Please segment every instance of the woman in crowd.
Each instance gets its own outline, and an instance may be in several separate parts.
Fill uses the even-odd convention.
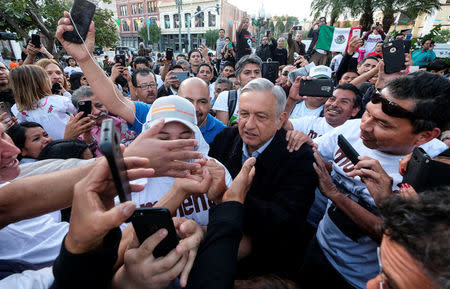
[[[13,125],[7,132],[13,141],[16,146],[22,151],[18,157],[21,164],[30,162],[34,162],[38,157],[41,152],[53,139],[47,133],[39,123],[33,122],[24,122],[17,124]]]
[[[39,66],[44,69],[51,81],[52,85],[52,88],[55,83],[59,83],[61,88],[57,91],[53,92],[64,96],[70,97],[70,93],[67,92],[70,90],[67,79],[65,76],[63,71],[59,63],[53,59],[43,58],[45,59],[40,59],[35,65]]]
[[[77,111],[71,102],[70,99],[52,94],[51,89],[51,82],[47,74],[41,67],[34,65],[26,65],[17,68],[10,72],[10,77],[11,85],[16,103],[11,109],[13,113],[18,119],[19,122],[28,121],[33,121],[41,124],[45,131],[54,139],[63,139],[65,127],[69,119],[70,114],[75,114]]]

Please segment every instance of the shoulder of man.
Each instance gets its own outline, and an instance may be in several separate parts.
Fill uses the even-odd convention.
[[[232,149],[235,142],[239,141],[240,137],[239,132],[237,127],[225,127],[221,132],[217,134],[212,143],[210,143],[210,147],[209,156],[217,159],[222,160],[225,155],[229,155],[233,149]]]

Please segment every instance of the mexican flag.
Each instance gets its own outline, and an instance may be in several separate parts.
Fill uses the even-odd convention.
[[[344,52],[347,48],[349,41],[353,35],[358,35],[356,36],[361,37],[361,27],[342,28],[338,28],[326,25],[321,25],[320,27],[319,36],[315,48],[330,51],[340,52]]]

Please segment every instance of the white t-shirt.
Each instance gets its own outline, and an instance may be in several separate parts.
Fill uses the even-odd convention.
[[[68,74],[69,78],[73,72],[81,72],[82,74],[82,71],[80,67],[76,66],[74,67],[68,66],[64,68],[64,73]]]
[[[13,274],[1,280],[0,281],[0,289],[9,289],[13,288],[18,289],[45,289],[50,288],[54,281],[54,275],[53,277],[52,267],[46,267],[37,271],[31,270],[26,270],[21,273]]]
[[[66,125],[70,118],[70,114],[75,114],[78,112],[72,103],[70,98],[65,97],[63,96],[53,95],[40,99],[36,109],[30,110],[18,111],[17,104],[14,104],[11,109],[12,113],[18,118],[18,122],[31,121],[39,123],[54,140],[63,139]]]
[[[0,259],[11,260],[21,260],[43,267],[52,265],[59,253],[62,241],[64,237],[67,233],[69,228],[69,224],[65,222],[61,222],[61,215],[59,210],[51,213],[17,222],[9,225],[0,230]]]
[[[296,104],[289,118],[290,119],[300,118],[303,117],[308,116],[312,116],[319,117],[321,112],[322,112],[324,105],[320,106],[320,107],[313,110],[307,108],[305,102],[306,101],[300,101],[302,102]]]
[[[380,34],[376,35],[373,33],[371,33],[366,40],[364,45],[365,55],[366,55],[374,51],[375,51],[375,49],[377,42],[382,41],[382,38]]]
[[[308,135],[312,140],[324,134],[333,129],[333,127],[327,123],[325,117],[307,116],[293,119],[289,119],[293,126],[293,129],[304,133]]]
[[[222,91],[218,96],[212,108],[215,111],[223,111],[228,112],[228,103],[229,91]],[[239,97],[241,92],[240,88],[238,91],[237,89],[237,100],[235,109],[233,113],[233,116],[238,117],[239,109]]]
[[[405,157],[401,155],[392,155],[368,148],[364,145],[360,137],[361,119],[349,120],[342,125],[314,140],[318,145],[318,149],[325,161],[332,161],[333,170],[331,176],[335,184],[346,188],[349,193],[343,193],[355,201],[361,199],[376,209],[375,202],[364,184],[359,177],[353,178],[346,177],[346,173],[353,169],[353,165],[337,145],[337,135],[342,134],[361,156],[367,156],[378,160],[383,168],[393,179],[393,191],[398,190],[403,177],[398,172],[399,159]],[[339,273],[353,286],[357,288],[365,288],[366,282],[377,275],[379,270],[376,252],[377,245],[369,236],[364,235],[355,242],[346,234],[339,229],[340,224],[335,224],[328,212],[333,211],[334,205],[330,200],[324,216],[320,223],[316,234],[319,244],[328,260]],[[447,148],[445,144],[435,139],[421,146],[431,156],[436,156]]]
[[[337,54],[337,55],[333,57],[330,64],[330,68],[332,69],[332,72],[336,72],[338,69],[342,60],[343,56],[342,54]]]

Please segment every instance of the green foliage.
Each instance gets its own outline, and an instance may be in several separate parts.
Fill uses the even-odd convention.
[[[219,29],[211,29],[205,32],[204,38],[206,39],[206,43],[209,48],[214,49],[216,48],[216,44],[217,40],[219,37]]]
[[[438,35],[436,35],[434,39],[436,43],[446,43],[450,41],[450,30],[448,29],[444,29],[440,31]]]
[[[52,53],[55,40],[54,36],[56,32],[57,22],[62,16],[64,11],[69,11],[73,2],[68,0],[2,0],[0,3],[0,18],[3,18],[0,22],[0,30],[5,30],[17,33],[21,38],[27,38],[29,30],[37,30],[48,38],[47,49]],[[118,40],[117,32],[117,28],[115,24],[112,20],[113,12],[108,10],[97,7],[94,17],[94,21],[96,25],[96,45],[101,46],[109,46]],[[107,4],[111,0],[102,0]]]
[[[264,30],[267,29],[271,30],[272,34],[275,38],[281,37],[283,33],[288,33],[291,28],[291,27],[295,25],[299,25],[299,21],[297,17],[293,16],[283,15],[285,16],[275,16],[270,19],[270,23],[267,24],[263,27],[261,32],[264,33]],[[273,24],[273,21],[277,21],[276,25]],[[286,20],[286,24],[282,23]]]
[[[149,26],[150,42],[151,44],[158,43],[160,40],[161,30],[156,23],[152,22]],[[145,22],[144,24],[138,32],[140,37],[144,40],[145,43],[148,43],[149,39],[148,40],[147,25]]]

